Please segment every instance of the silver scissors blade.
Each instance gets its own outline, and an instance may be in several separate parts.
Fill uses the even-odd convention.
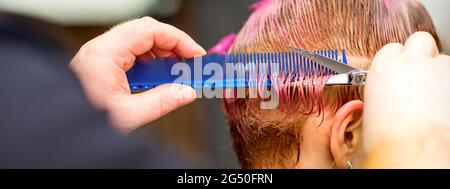
[[[353,71],[360,70],[360,69],[344,64],[340,62],[321,55],[313,53],[313,52],[299,48],[291,47],[293,49],[298,52],[303,56],[306,57],[311,60],[339,74],[348,73]]]
[[[300,48],[290,47],[291,48],[298,52],[303,56],[308,58],[313,61],[337,73],[337,75],[335,75],[328,80],[326,86],[343,85],[350,85],[361,86],[365,85],[365,83],[368,72],[348,65],[344,64],[340,62],[318,54],[316,54],[310,51],[301,49]]]

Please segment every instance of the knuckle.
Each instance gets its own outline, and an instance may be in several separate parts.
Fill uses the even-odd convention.
[[[89,41],[81,47],[78,53],[78,57],[81,58],[87,58],[95,56],[98,56],[100,54],[100,50],[95,43],[96,42],[90,41]]]
[[[182,103],[183,105],[183,101],[181,98],[177,98],[178,93],[172,93],[175,91],[171,91],[169,90],[165,92],[165,94],[160,96],[159,104],[160,110],[159,115],[161,116],[165,115],[181,105]]]
[[[135,59],[134,55],[133,55],[129,53],[124,53],[120,54],[117,54],[117,56],[113,56],[109,57],[112,58],[113,62],[117,64],[121,68],[124,70],[128,71],[133,65],[134,64],[133,59]]]
[[[386,57],[384,56],[390,55],[394,52],[398,52],[400,53],[404,46],[402,44],[398,43],[388,43],[377,52],[374,58],[375,61],[381,58],[382,57]]]
[[[167,96],[169,95],[161,95],[160,100],[160,112],[159,110],[160,117],[165,115],[170,112],[171,107],[173,103],[173,101]]]
[[[148,16],[144,16],[146,17],[143,17],[139,19],[140,21],[146,23],[144,24],[152,25],[158,22],[153,18]]]
[[[151,36],[148,34],[152,34],[156,28],[158,28],[157,24],[159,24],[159,22],[153,18],[151,17],[145,16],[147,17],[143,17],[137,20],[136,21],[136,22],[131,25],[133,26],[128,29],[133,30],[128,33],[130,33],[137,32],[146,34],[147,36]]]
[[[419,31],[411,35],[410,39],[422,39],[431,40],[429,39],[433,40],[434,39],[432,35],[430,33],[423,31]]]
[[[112,29],[110,30],[122,30],[124,34],[125,33],[132,33],[136,31],[145,31],[147,30],[156,24],[157,22],[154,18],[147,16],[141,18],[132,20],[129,21],[118,25]]]
[[[386,50],[390,50],[394,49],[403,48],[403,45],[399,43],[389,43],[382,49]]]

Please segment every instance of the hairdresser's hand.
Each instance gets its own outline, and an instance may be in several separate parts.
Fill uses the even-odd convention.
[[[201,47],[185,33],[174,27],[157,21],[152,18],[147,17],[127,22],[117,26],[85,44],[71,62],[70,66],[80,80],[85,91],[91,102],[96,106],[107,111],[112,124],[121,131],[128,132],[144,124],[152,121],[179,107],[193,102],[195,98],[195,93],[192,88],[182,85],[164,85],[140,94],[131,94],[125,73],[132,67],[136,57],[143,55],[148,55],[162,57],[177,55],[182,57],[189,58],[205,54],[205,50]]]
[[[366,151],[371,151],[373,147],[383,139],[388,138],[402,139],[399,141],[389,144],[390,147],[397,145],[402,141],[410,143],[412,146],[402,146],[401,149],[392,149],[395,151],[409,153],[403,150],[409,150],[420,149],[421,154],[428,153],[423,145],[415,143],[427,137],[435,138],[437,142],[440,134],[449,134],[450,124],[450,56],[439,55],[434,38],[429,33],[419,32],[411,36],[407,41],[404,46],[400,44],[389,44],[379,51],[375,57],[371,68],[369,74],[365,89],[364,126],[364,136]],[[422,139],[418,138],[419,135],[424,135]],[[407,163],[407,159],[403,159],[402,162]],[[409,160],[413,159],[417,157],[410,157]],[[443,137],[442,140],[448,140]]]

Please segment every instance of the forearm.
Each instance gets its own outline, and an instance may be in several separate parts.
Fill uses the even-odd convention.
[[[365,168],[450,168],[450,126],[435,126],[431,128],[413,131],[405,131],[405,135],[389,136],[384,137],[379,140],[368,153],[367,160],[365,164]]]

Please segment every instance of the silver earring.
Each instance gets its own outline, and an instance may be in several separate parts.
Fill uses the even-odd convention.
[[[347,161],[347,167],[348,169],[352,169],[353,168],[352,165],[350,161]]]

